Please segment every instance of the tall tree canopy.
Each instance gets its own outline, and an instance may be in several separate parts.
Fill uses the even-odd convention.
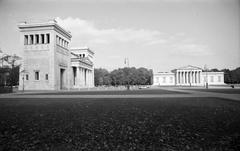
[[[95,84],[96,86],[103,85],[115,85],[113,86],[122,85],[129,85],[127,84],[134,85],[147,85],[152,84],[152,80],[153,74],[152,70],[151,70],[144,68],[139,68],[137,69],[134,67],[129,68],[125,67],[126,68],[122,68],[116,69],[109,73],[106,69],[98,68],[100,69],[95,69]]]

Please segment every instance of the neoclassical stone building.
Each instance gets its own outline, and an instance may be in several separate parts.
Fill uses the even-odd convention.
[[[77,48],[71,49],[70,47],[71,37],[72,39],[71,33],[59,26],[55,20],[39,23],[29,23],[25,22],[18,25],[21,33],[20,37],[20,41],[23,52],[23,60],[20,71],[19,82],[19,89],[21,90],[25,89],[26,90],[55,90],[90,87],[94,87],[94,52],[88,48]]]
[[[201,86],[206,85],[207,82],[210,85],[220,85],[224,84],[224,73],[222,72],[204,72],[201,68],[189,65],[187,66],[172,70],[172,72],[159,72],[154,74],[153,81],[153,85],[168,85],[187,86]]]

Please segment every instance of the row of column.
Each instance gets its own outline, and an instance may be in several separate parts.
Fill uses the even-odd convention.
[[[69,43],[65,40],[62,38],[58,36],[56,36],[56,43],[61,46],[67,48],[68,48]]]
[[[47,34],[38,34],[24,35],[24,45],[40,44],[49,44],[50,42],[50,35],[49,33]]]
[[[89,87],[93,86],[93,71],[85,68],[77,67],[76,68],[76,74],[75,85],[79,87],[83,87],[87,86]]]
[[[185,70],[181,71],[177,71],[176,76],[176,83],[179,84],[197,84],[201,83],[201,78],[200,80],[201,75],[201,71],[190,71]]]

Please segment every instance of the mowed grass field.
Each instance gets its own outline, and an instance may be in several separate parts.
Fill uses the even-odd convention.
[[[92,99],[74,98],[62,99],[58,98],[46,99],[22,99],[0,99],[0,150],[52,150],[56,151],[67,150],[163,150],[214,150],[218,151],[225,150],[240,150],[240,103],[228,100],[213,98],[147,98],[129,99],[125,98]]]

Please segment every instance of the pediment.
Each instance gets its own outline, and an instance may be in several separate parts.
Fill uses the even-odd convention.
[[[176,70],[202,70],[202,68],[194,66],[189,65],[187,66],[181,67]]]

